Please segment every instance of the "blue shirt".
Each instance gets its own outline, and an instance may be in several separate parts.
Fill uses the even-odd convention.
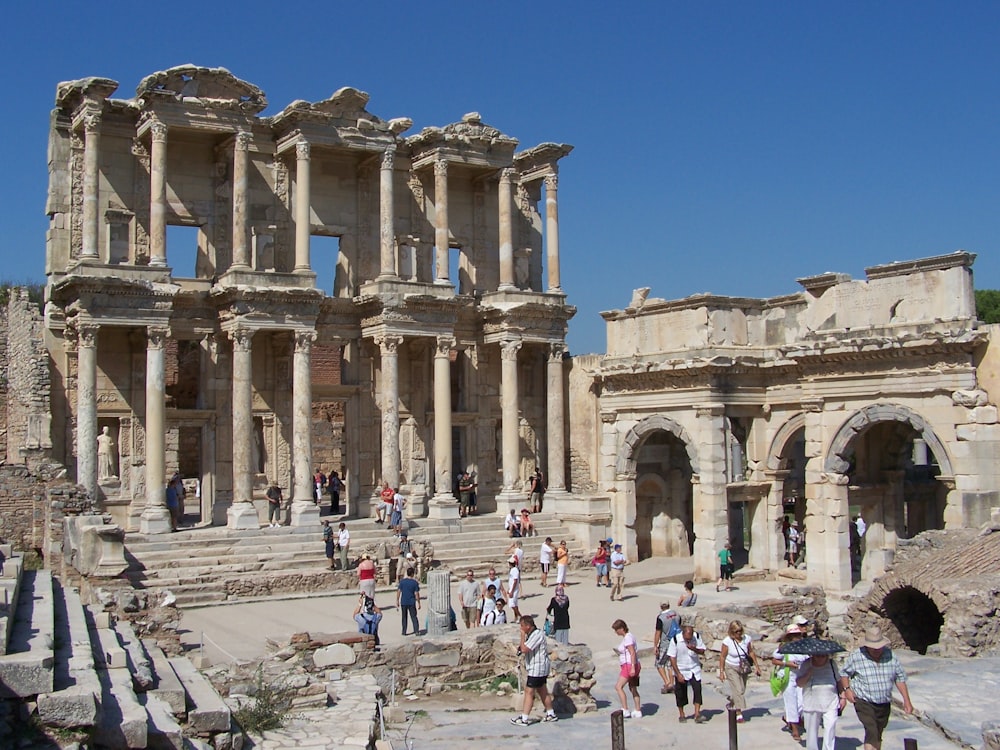
[[[399,595],[399,602],[400,606],[416,606],[416,596],[420,589],[418,581],[414,578],[407,577],[399,581],[398,587]]]

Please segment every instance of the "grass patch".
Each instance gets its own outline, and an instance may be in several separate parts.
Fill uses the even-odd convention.
[[[25,552],[23,556],[23,565],[22,569],[26,571],[36,571],[44,569],[44,560],[38,551],[33,549]]]
[[[265,731],[280,728],[283,724],[290,705],[290,700],[285,690],[277,688],[265,682],[262,667],[258,667],[255,677],[255,693],[248,701],[233,712],[233,716],[237,723],[245,732],[260,735]]]

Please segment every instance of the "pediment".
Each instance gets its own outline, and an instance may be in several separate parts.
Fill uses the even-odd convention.
[[[417,149],[424,149],[442,145],[459,143],[490,148],[499,144],[507,145],[512,148],[516,146],[518,142],[515,138],[505,135],[498,129],[483,122],[481,116],[478,112],[472,112],[463,116],[462,120],[443,127],[426,127],[418,134],[407,140]]]
[[[259,113],[267,107],[267,100],[263,91],[255,85],[239,79],[224,68],[208,68],[187,64],[154,73],[142,79],[136,90],[137,98],[146,100],[164,98],[199,103],[206,107],[236,109],[250,113]]]
[[[412,127],[412,121],[408,118],[396,118],[386,121],[369,112],[366,107],[371,95],[352,87],[342,87],[336,91],[327,99],[316,102],[301,100],[294,101],[272,119],[279,129],[283,126],[290,127],[299,122],[312,122],[331,125],[341,128],[351,128],[363,131],[390,132],[397,135]]]

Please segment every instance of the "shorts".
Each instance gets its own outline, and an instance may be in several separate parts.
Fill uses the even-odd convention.
[[[688,704],[688,686],[692,687],[693,697],[693,704],[700,706],[702,703],[702,682],[689,677],[683,682],[675,680],[674,694],[677,707],[682,708]]]
[[[855,710],[858,718],[864,729],[864,743],[880,747],[882,735],[889,719],[891,704],[873,703],[856,699],[855,704]]]
[[[727,563],[720,566],[720,578],[725,579],[731,580],[733,576],[734,570],[734,563]]]
[[[545,687],[547,681],[547,677],[541,677],[527,676],[526,681],[526,687],[531,688],[540,688]]]
[[[540,568],[542,573],[547,574],[549,573],[551,565],[551,563],[540,563]]]
[[[630,664],[622,664],[620,670],[620,677],[626,679],[630,687],[639,687],[639,680],[641,669],[641,663],[637,663],[635,666],[635,675],[630,675]]]
[[[390,526],[396,526],[400,525],[402,518],[402,512],[393,510],[391,514],[390,519]]]
[[[468,626],[478,624],[480,617],[479,606],[462,607],[464,623]]]
[[[659,650],[657,651],[656,656],[655,663],[657,667],[662,667],[671,668],[671,663],[668,654],[668,646],[664,646]],[[666,641],[665,636],[662,640]]]
[[[597,575],[600,576],[606,576],[608,573],[608,563],[600,563],[595,566]]]
[[[507,604],[512,608],[517,608],[518,606],[519,594],[515,594],[507,600]]]

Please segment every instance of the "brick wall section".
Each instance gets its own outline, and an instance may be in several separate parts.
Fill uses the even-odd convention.
[[[317,344],[312,347],[310,359],[312,381],[313,385],[341,385],[341,348],[336,346]]]
[[[44,346],[43,316],[37,305],[28,300],[28,289],[13,288],[7,305],[5,347],[6,360],[0,362],[6,372],[6,414],[7,426],[5,453],[7,463],[24,463],[28,457],[20,452],[26,443],[30,415],[47,415],[51,413],[51,387],[48,355]],[[50,436],[34,435],[35,440],[42,439],[45,445],[30,458],[43,460],[50,455],[51,445]]]
[[[24,551],[37,548],[45,552],[47,524],[49,517],[48,505],[50,488],[61,487],[75,487],[59,477],[64,471],[62,466],[57,464],[44,464],[32,470],[22,465],[0,465],[0,540],[11,543],[17,549]],[[61,516],[59,522],[58,540],[61,545]]]

